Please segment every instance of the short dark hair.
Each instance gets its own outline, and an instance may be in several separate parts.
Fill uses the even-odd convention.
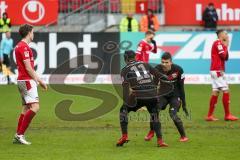
[[[172,62],[172,57],[170,53],[168,52],[164,52],[162,56],[161,55],[161,59],[168,60],[170,59]]]
[[[126,50],[124,54],[124,59],[125,61],[134,60],[135,59],[136,53],[132,50]]]
[[[225,32],[227,32],[223,29],[220,29],[216,31],[217,36],[219,36],[220,33]]]
[[[19,33],[22,38],[25,38],[29,33],[30,32],[32,31],[33,27],[34,26],[27,24],[23,24],[25,25],[21,25],[19,29]]]
[[[149,30],[145,32],[145,36],[148,35],[152,34],[155,35],[155,32],[153,30]]]

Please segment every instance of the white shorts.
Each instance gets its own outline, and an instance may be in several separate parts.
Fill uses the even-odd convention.
[[[39,101],[38,93],[37,88],[37,83],[33,80],[24,80],[22,81],[17,81],[19,91],[21,95],[22,100],[22,104],[24,105],[28,105],[34,103],[38,103]]]
[[[212,82],[212,87],[213,91],[217,91],[221,90],[224,91],[229,89],[228,85],[224,72],[220,71],[210,71]]]

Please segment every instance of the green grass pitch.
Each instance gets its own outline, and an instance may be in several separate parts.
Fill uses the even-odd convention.
[[[144,137],[148,130],[148,115],[144,112],[139,112],[130,114],[129,130],[129,138],[131,141],[122,148],[115,147],[116,142],[121,136],[119,127],[118,112],[122,102],[119,100],[117,107],[110,112],[97,118],[87,121],[65,121],[58,118],[55,113],[55,107],[57,103],[64,99],[72,99],[73,103],[70,109],[72,113],[79,113],[86,112],[97,107],[102,101],[98,99],[91,98],[86,96],[66,95],[57,92],[50,88],[47,93],[39,90],[41,110],[33,121],[29,129],[26,134],[27,140],[31,141],[32,145],[28,146],[12,144],[12,139],[15,131],[18,115],[20,111],[20,98],[16,85],[11,86],[0,86],[0,159],[3,160],[95,160],[136,160],[144,159],[163,160],[208,160],[212,159],[216,160],[239,159],[240,155],[240,121],[236,122],[225,122],[223,119],[223,109],[220,96],[215,114],[220,120],[216,122],[205,122],[204,118],[207,113],[209,100],[211,89],[211,85],[186,85],[186,94],[188,107],[191,111],[191,115],[190,119],[185,118],[181,109],[179,114],[183,119],[187,134],[190,139],[188,143],[182,143],[178,142],[179,136],[176,129],[173,124],[168,115],[168,110],[163,111],[161,115],[164,139],[169,144],[169,148],[160,148],[156,147],[156,138],[149,142],[144,142]],[[231,85],[231,109],[233,114],[240,117],[240,85]],[[108,92],[118,96],[111,85],[83,85],[90,88]],[[109,99],[110,104],[112,99]]]

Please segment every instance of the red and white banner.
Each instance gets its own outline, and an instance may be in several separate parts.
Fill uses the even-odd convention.
[[[204,10],[210,2],[214,3],[214,5],[217,11],[219,19],[219,23],[217,24],[226,25],[239,25],[240,23],[240,0],[210,0],[212,1],[206,0],[164,0],[165,10],[165,19],[166,25],[198,25],[202,24],[202,14]]]
[[[26,23],[36,25],[43,25],[51,23],[57,22],[58,14],[58,0],[0,0],[0,12],[2,16],[2,13],[7,12],[12,24],[15,25],[20,25]]]

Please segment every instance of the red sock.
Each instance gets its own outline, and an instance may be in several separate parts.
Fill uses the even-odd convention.
[[[128,134],[122,134],[122,137],[128,139]]]
[[[218,96],[212,95],[210,99],[209,110],[208,112],[208,116],[212,116],[215,108],[216,102],[217,104]]]
[[[222,102],[224,107],[225,115],[226,116],[230,115],[230,108],[229,110],[230,106],[230,97],[229,93],[223,93]]]
[[[24,119],[24,114],[20,114],[18,121],[17,132],[18,133],[21,127],[23,119]]]
[[[20,135],[24,135],[25,132],[31,122],[31,121],[35,115],[36,113],[29,109],[26,113],[23,119],[22,124],[20,128],[18,133],[16,134]]]

